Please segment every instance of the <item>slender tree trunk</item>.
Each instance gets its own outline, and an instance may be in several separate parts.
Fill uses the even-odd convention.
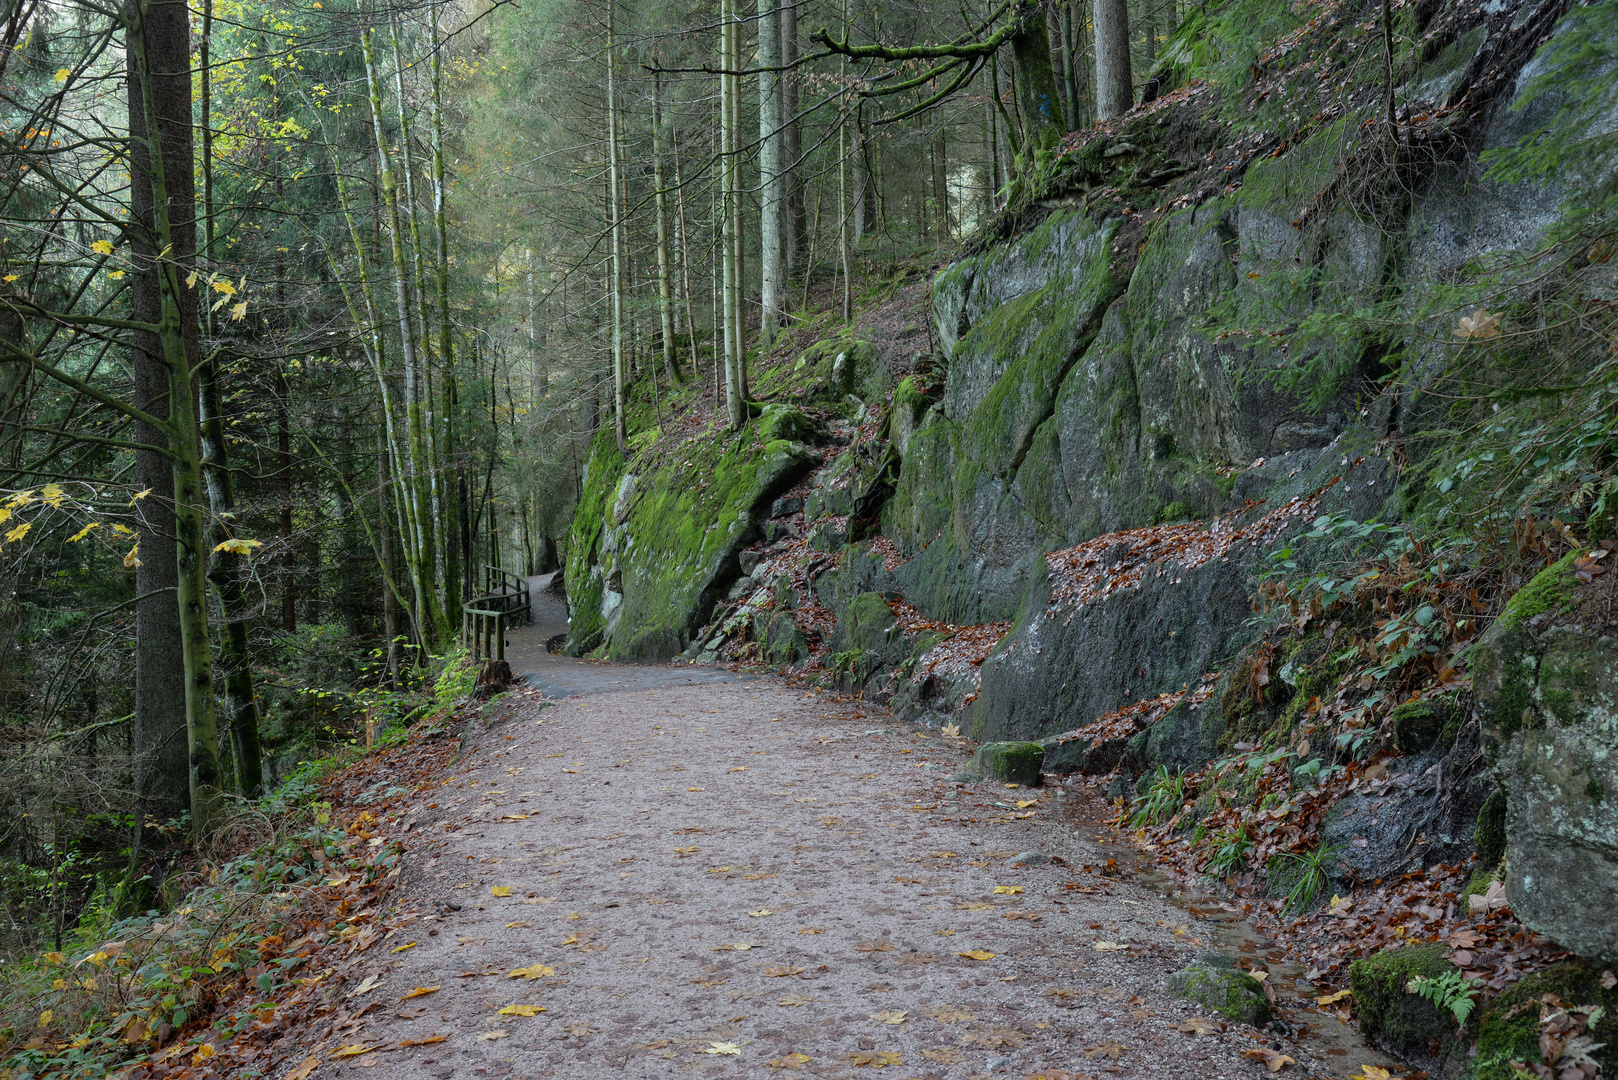
[[[1108,120],[1121,116],[1133,106],[1134,97],[1130,50],[1129,16],[1126,0],[1093,0],[1095,53],[1096,57],[1096,103],[1098,120]]]
[[[791,68],[799,59],[798,32],[798,0],[784,0],[779,8],[781,46],[780,61],[785,70],[782,79],[782,161],[784,196],[786,207],[783,223],[783,243],[786,253],[786,275],[789,280],[798,272],[812,272],[801,266],[809,245],[805,231],[807,211],[806,196],[799,159],[801,155],[801,126],[798,119],[800,80],[796,70]]]
[[[724,73],[721,78],[721,192],[725,374],[726,405],[728,421],[733,429],[741,428],[745,418],[740,377],[741,329],[738,320],[740,287],[738,257],[739,196],[737,179],[738,171],[735,149],[738,121],[737,76]],[[727,72],[731,70],[738,30],[734,16],[734,0],[721,0],[720,68]]]
[[[137,322],[156,323],[157,333],[136,332],[136,396],[164,410],[150,410],[167,422],[155,445],[167,445],[170,467],[166,492],[155,487],[143,502],[157,504],[168,494],[173,512],[160,524],[149,521],[142,538],[152,537],[152,524],[173,532],[168,551],[150,539],[145,563],[166,555],[172,559],[173,576],[166,581],[136,581],[141,595],[172,582],[174,605],[137,607],[137,744],[141,751],[140,788],[143,814],[167,815],[178,802],[189,801],[193,829],[200,838],[210,836],[221,821],[220,779],[210,637],[207,623],[206,566],[200,439],[196,414],[196,385],[191,377],[200,356],[196,293],[183,280],[196,263],[194,174],[189,13],[180,0],[131,0],[125,9],[130,141],[131,229],[135,270],[132,283],[132,308]],[[148,622],[144,642],[139,641],[142,614],[171,620],[178,634],[163,632]],[[142,714],[142,707],[160,704],[169,710],[165,715]],[[178,764],[183,762],[185,785],[175,792]],[[182,688],[175,702],[175,676]]]
[[[618,132],[618,110],[616,98],[616,0],[608,0],[607,84],[607,117],[609,161],[609,222],[611,233],[612,364],[613,368],[615,437],[621,454],[628,453],[627,416],[628,371],[624,345],[625,320],[624,241],[620,205],[620,178]]]
[[[678,137],[674,145],[674,163],[678,221],[678,239],[682,271],[684,301],[689,338],[692,372],[693,378],[700,377],[697,325],[695,320],[691,272],[690,243]]]
[[[663,362],[672,387],[679,379],[675,361],[675,312],[672,294],[669,213],[662,150],[661,81],[659,74],[654,74],[652,106],[652,144],[654,168],[658,294],[661,325]]]
[[[432,11],[433,50],[431,60],[432,164],[433,207],[436,247],[435,258],[439,345],[439,362],[442,372],[442,443],[435,464],[435,477],[442,471],[445,503],[453,499],[453,477],[457,469],[454,421],[455,396],[453,323],[449,298],[450,281],[447,224],[447,196],[443,88],[443,43],[440,22],[445,7],[438,5]],[[458,610],[461,597],[457,595],[461,574],[458,538],[454,536],[456,518],[452,511],[442,515],[448,534],[439,541],[444,564],[441,586],[445,611],[450,614]],[[437,485],[435,483],[434,514],[438,511]]]
[[[947,147],[944,127],[940,126],[931,146],[934,213],[939,245],[947,245],[953,240],[949,209],[947,165]]]
[[[839,250],[843,282],[841,312],[843,324],[847,325],[851,320],[851,266],[849,226],[849,128],[847,112],[844,107],[839,123],[838,199],[839,203]],[[843,0],[843,33],[846,40],[849,30],[849,0]],[[840,86],[847,87],[847,57],[839,61]],[[855,198],[856,209],[862,209],[857,192]]]
[[[776,0],[757,0],[758,22],[758,58],[760,205],[761,328],[760,341],[766,347],[771,344],[779,327],[784,307],[785,251],[782,225],[785,207],[782,171],[782,78],[774,69],[780,66],[780,23]]]
[[[1053,66],[1049,33],[1043,7],[1031,0],[1024,0],[1017,9],[1018,28],[1009,41],[1015,66],[1015,81],[1028,149],[1049,149],[1055,146],[1065,132],[1060,93]]]
[[[1062,0],[1060,19],[1065,87],[1064,97],[1067,108],[1067,122],[1070,130],[1078,130],[1082,125],[1078,83],[1081,58],[1076,46],[1077,38],[1075,34],[1073,4],[1078,0]]]

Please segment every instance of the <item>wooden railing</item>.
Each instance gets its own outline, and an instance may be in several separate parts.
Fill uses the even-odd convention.
[[[485,592],[463,603],[462,644],[471,650],[473,661],[489,658],[504,661],[505,633],[508,626],[519,622],[525,624],[531,620],[531,597],[526,578],[494,566],[485,566]]]

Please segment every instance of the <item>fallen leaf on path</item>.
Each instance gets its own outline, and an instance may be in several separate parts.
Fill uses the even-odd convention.
[[[505,924],[505,928],[509,929],[514,928],[529,928],[532,924],[527,920],[516,920]]]
[[[339,1048],[332,1053],[332,1057],[350,1057],[362,1055],[374,1051],[375,1047],[365,1044],[350,1044]]]
[[[766,1065],[772,1069],[801,1070],[803,1065],[813,1060],[810,1056],[795,1052],[777,1059],[767,1060]]]
[[[399,1044],[399,1048],[408,1048],[418,1046],[431,1045],[443,1042],[447,1040],[448,1036],[443,1034],[432,1034],[419,1039],[408,1039],[402,1040]]]
[[[884,1024],[891,1025],[899,1025],[904,1023],[909,1019],[908,1011],[885,1010],[872,1014],[870,1018]]]
[[[531,897],[523,899],[522,903],[530,905],[537,905],[555,902],[559,898],[554,895],[549,897]]]
[[[1389,1070],[1368,1064],[1362,1065],[1362,1073],[1359,1080],[1392,1080],[1392,1074]]]
[[[1296,1064],[1296,1059],[1267,1047],[1258,1047],[1244,1052],[1242,1056],[1255,1060],[1263,1061],[1267,1066],[1270,1072],[1276,1072],[1289,1064]]]
[[[724,943],[714,947],[712,951],[746,951],[759,946],[759,943]]]
[[[689,855],[695,853],[699,850],[697,846],[691,845],[692,846],[680,847],[673,849],[674,853],[683,856]]]
[[[476,1037],[482,1041],[492,1041],[508,1037],[509,1032],[502,1029],[496,1029],[481,1033]]]
[[[286,1080],[306,1080],[313,1071],[319,1064],[318,1059],[311,1057],[306,1060],[286,1076]]]
[[[921,1051],[921,1056],[925,1059],[932,1062],[946,1065],[959,1063],[965,1056],[958,1050],[951,1047],[936,1047],[938,1048],[925,1049]]]
[[[779,1000],[777,1004],[784,1007],[792,1007],[806,1005],[819,1000],[814,998],[805,996],[794,995]]]
[[[348,996],[352,998],[366,994],[377,988],[381,981],[381,976],[373,974],[369,976],[358,985]]]
[[[729,866],[716,866],[705,868],[705,873],[716,874],[729,872],[732,868]]]
[[[407,1000],[413,998],[422,997],[439,991],[440,985],[432,985],[434,986],[417,987],[409,991],[400,997],[399,1000]]]
[[[740,1045],[730,1042],[711,1042],[708,1047],[699,1052],[706,1054],[717,1055],[739,1055],[741,1051]]]
[[[523,814],[510,814],[504,815],[504,820],[524,820],[531,816],[525,813]]]
[[[820,934],[825,933],[825,928],[820,926],[810,926],[801,928],[796,933],[807,935]]]
[[[1327,995],[1321,996],[1316,999],[1318,1005],[1324,1006],[1332,1004],[1345,998],[1353,997],[1351,989],[1345,989]]]
[[[481,971],[465,971],[457,974],[457,978],[472,978],[486,976],[492,976],[501,974],[500,968],[488,968]]]
[[[991,902],[968,902],[956,905],[957,910],[976,911],[992,910],[994,906]]]
[[[780,967],[771,967],[763,969],[763,975],[767,977],[785,977],[798,975],[808,969],[800,966],[782,966]]]
[[[976,1019],[975,1015],[953,1006],[944,1006],[933,1010],[930,1014],[933,1018],[943,1023],[968,1022]]]
[[[512,891],[509,886],[495,886],[491,888],[491,894],[496,897],[509,897]]]
[[[1012,895],[1024,893],[1024,888],[1019,886],[1002,886],[994,886],[993,893],[999,895]]]
[[[1014,800],[1018,809],[1025,809],[1036,804],[1038,802],[1037,798],[1032,800]]]
[[[746,913],[751,917],[757,918],[769,916],[774,913],[771,909],[765,908],[749,910]]]
[[[699,976],[690,980],[693,984],[708,988],[724,984],[728,980],[721,978],[705,979]]]
[[[1097,941],[1092,943],[1092,948],[1097,951],[1126,951],[1130,946],[1126,943],[1122,943],[1106,941]]]
[[[574,945],[582,943],[577,933],[574,933],[563,939],[559,944],[564,945]]]
[[[742,875],[744,880],[758,880],[769,879],[778,877],[777,873],[751,873]]]
[[[851,1055],[849,1059],[854,1066],[868,1066],[874,1068],[880,1068],[903,1063],[901,1055],[895,1051],[862,1051]]]
[[[706,790],[705,787],[688,787],[687,790],[689,792],[702,792]]]
[[[854,946],[855,952],[892,952],[894,947],[891,943],[880,940],[858,941]]]
[[[1092,1059],[1103,1055],[1113,1060],[1118,1060],[1122,1052],[1126,1049],[1114,1040],[1109,1040],[1098,1045],[1084,1048],[1086,1059]]]
[[[325,883],[327,887],[339,887],[351,880],[351,875],[345,875],[329,880]]]
[[[1193,1017],[1176,1026],[1176,1030],[1187,1034],[1202,1035],[1217,1034],[1221,1029],[1217,1024],[1201,1017]]]
[[[986,961],[994,958],[997,954],[983,950],[971,950],[969,951],[959,952],[956,954],[960,957],[976,961]]]
[[[733,772],[747,771],[747,766],[734,766],[727,770]]]
[[[510,1015],[526,1017],[531,1017],[546,1011],[544,1007],[536,1005],[519,1003],[506,1006],[499,1009],[497,1014],[504,1015]]]
[[[535,980],[555,974],[553,968],[539,963],[536,963],[530,966],[511,970],[506,977],[513,978],[522,978],[530,980]]]
[[[399,953],[415,947],[420,943],[414,941],[410,941],[400,946],[396,947],[391,950],[392,953]]]

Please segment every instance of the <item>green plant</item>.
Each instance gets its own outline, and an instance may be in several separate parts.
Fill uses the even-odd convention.
[[[1170,771],[1166,766],[1159,766],[1131,804],[1130,827],[1138,828],[1157,824],[1168,817],[1184,803],[1186,778],[1183,770]]]
[[[1468,1017],[1475,1007],[1480,984],[1467,977],[1460,969],[1453,968],[1435,977],[1416,975],[1406,985],[1406,993],[1416,995],[1431,1002],[1438,1007],[1450,1011],[1460,1026],[1464,1026]]]
[[[1234,831],[1223,834],[1216,838],[1213,851],[1204,867],[1204,873],[1207,878],[1214,880],[1221,880],[1231,875],[1244,864],[1246,854],[1253,846],[1251,841],[1243,832]]]
[[[1308,909],[1326,888],[1330,879],[1330,867],[1334,862],[1339,848],[1335,846],[1323,846],[1312,851],[1303,853],[1283,853],[1278,857],[1285,862],[1293,864],[1288,868],[1297,875],[1291,885],[1286,898],[1285,910],[1292,914],[1299,914]]]

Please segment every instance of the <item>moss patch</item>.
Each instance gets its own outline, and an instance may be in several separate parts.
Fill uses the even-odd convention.
[[[1558,610],[1573,603],[1576,580],[1573,569],[1573,560],[1582,551],[1575,551],[1543,570],[1513,596],[1495,625],[1502,630],[1512,629],[1547,611]]]
[[[1610,989],[1601,986],[1603,969],[1582,960],[1563,962],[1520,981],[1486,1004],[1475,1021],[1477,1033],[1476,1080],[1517,1080],[1509,1062],[1541,1063],[1537,1002],[1549,993],[1570,1005],[1602,1005],[1607,1011],[1591,1033],[1597,1043],[1607,1044],[1593,1054],[1606,1076],[1618,1071],[1618,1021],[1613,1018],[1618,1009],[1618,987]]]
[[[1448,948],[1440,944],[1426,944],[1384,951],[1354,962],[1350,970],[1350,979],[1362,1030],[1391,1052],[1407,1058],[1447,1059],[1462,1052],[1454,1018],[1423,998],[1406,992],[1406,985],[1418,975],[1433,978],[1454,967],[1446,958]]]

